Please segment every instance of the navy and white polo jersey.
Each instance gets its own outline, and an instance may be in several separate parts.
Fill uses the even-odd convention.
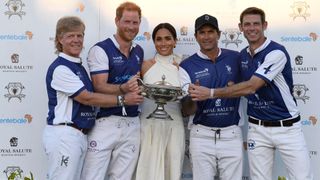
[[[266,40],[264,44],[256,50],[253,58],[250,53],[247,47],[241,51],[241,67],[242,77],[244,81],[249,80],[253,74],[254,75],[262,79],[266,82],[266,85],[257,90],[254,94],[247,96],[248,102],[248,115],[253,118],[261,120],[274,121],[293,118],[299,116],[299,111],[297,107],[296,101],[293,95],[293,79],[290,58],[285,48],[281,45],[275,42],[268,40]]]
[[[133,76],[140,72],[142,63],[144,57],[144,53],[142,48],[138,45],[133,43],[130,52],[128,59],[124,54],[122,54],[119,49],[119,45],[113,36],[112,37],[98,43],[90,49],[88,60],[88,64],[90,71],[91,75],[106,73],[108,74],[108,79],[106,83],[115,84],[120,84],[125,83]],[[111,107],[109,108],[100,108],[100,110],[96,118],[105,117],[112,115],[122,116],[122,107]],[[138,106],[125,106],[127,116],[133,117],[138,116]]]
[[[93,92],[93,87],[88,75],[85,69],[80,62],[80,58],[75,58],[67,55],[63,53],[60,53],[58,58],[49,66],[46,77],[46,83],[48,98],[49,99],[48,104],[49,110],[47,120],[47,124],[52,125],[63,123],[72,123],[76,124],[80,128],[92,128],[95,122],[95,111],[94,107],[82,104],[72,99],[84,90],[88,91]]]
[[[210,88],[218,88],[227,86],[228,82],[236,83],[240,82],[240,56],[238,52],[230,50],[224,49],[220,49],[219,54],[215,62],[212,61],[205,55],[200,51],[180,63],[179,73],[182,86],[183,85],[190,82],[194,83],[199,80],[201,86],[204,86]],[[211,127],[225,127],[233,125],[238,125],[240,117],[238,112],[239,108],[239,104],[240,98],[215,98],[197,102],[198,109],[197,110],[193,120],[193,124],[199,124]]]

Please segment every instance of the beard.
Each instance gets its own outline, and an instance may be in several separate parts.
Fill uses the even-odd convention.
[[[121,30],[118,30],[119,37],[123,40],[127,42],[129,42],[133,41],[137,34],[137,32],[130,32],[129,30],[125,31]]]

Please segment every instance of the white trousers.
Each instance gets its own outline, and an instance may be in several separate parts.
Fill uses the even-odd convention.
[[[44,130],[43,137],[43,142],[46,154],[48,159],[48,165],[47,180],[79,180],[84,159],[87,149],[87,136],[78,130],[72,127],[66,126],[55,126],[47,125]]]
[[[248,154],[250,170],[250,175],[252,180],[272,180],[272,173],[275,151],[277,149],[286,167],[288,174],[290,180],[312,180],[313,176],[311,170],[310,159],[307,147],[301,127],[301,123],[297,121],[293,126],[289,127],[268,127],[260,126],[249,122],[248,137]]]
[[[236,126],[232,126],[224,128],[221,128],[220,133],[218,128],[212,128],[200,125],[192,125],[190,133],[190,155],[192,164],[193,180],[213,180],[214,176],[218,176],[222,180],[242,180],[243,160],[243,146],[242,133],[240,127]]]
[[[139,153],[140,143],[140,123],[138,117],[108,116],[110,117],[101,118],[96,120],[96,124],[88,135],[88,144],[89,142],[88,151],[85,160],[81,177],[81,180],[104,180],[105,176],[107,176],[108,180],[131,180],[133,173],[135,169]]]

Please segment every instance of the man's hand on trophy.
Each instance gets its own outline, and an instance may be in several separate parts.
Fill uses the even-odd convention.
[[[141,94],[140,96],[140,91],[136,91],[134,92],[129,92],[124,95],[124,100],[125,98],[124,103],[126,105],[138,105],[143,102],[144,98]]]
[[[138,91],[139,91],[138,81],[137,81],[140,76],[137,74],[133,76],[132,75],[131,79],[130,79],[125,83],[121,85],[120,86],[120,91],[123,93]]]
[[[211,98],[211,90],[208,88],[203,86],[199,86],[194,84],[190,84],[189,87],[188,92],[191,97],[193,101],[201,101],[206,100],[210,98]]]

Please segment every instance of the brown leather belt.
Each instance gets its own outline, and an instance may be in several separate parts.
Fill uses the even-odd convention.
[[[84,134],[87,135],[89,133],[90,129],[83,128],[79,128],[79,127],[75,125],[77,124],[72,123],[60,123],[55,125],[63,125],[72,127],[80,131]]]
[[[270,127],[289,127],[293,125],[295,123],[299,121],[300,121],[300,116],[298,116],[298,117],[290,119],[284,120],[275,121],[271,121],[257,120],[250,117],[248,121],[251,123],[256,124],[261,126]]]

